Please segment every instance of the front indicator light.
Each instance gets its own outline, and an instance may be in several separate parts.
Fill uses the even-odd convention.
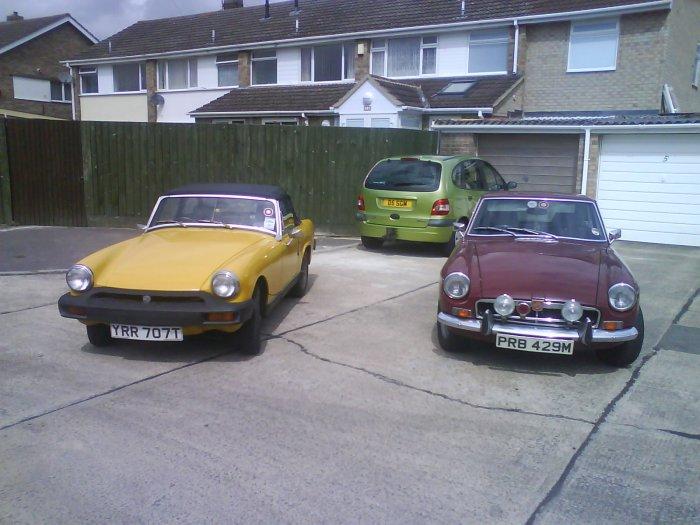
[[[515,308],[515,304],[514,300],[509,294],[503,294],[498,296],[494,302],[494,308],[496,312],[501,316],[506,317],[512,314]]]
[[[604,321],[602,324],[602,328],[605,330],[610,331],[614,331],[619,330],[623,328],[623,323],[620,321]]]
[[[452,314],[457,317],[463,319],[471,318],[472,317],[472,313],[470,309],[457,308],[453,308],[452,310]]]
[[[573,322],[577,321],[582,317],[583,313],[583,308],[581,304],[577,301],[572,299],[564,303],[562,307],[562,316],[565,320],[569,322]]]
[[[233,322],[237,321],[238,317],[237,313],[233,312],[215,312],[207,314],[207,321],[210,322],[222,323],[229,322]]]

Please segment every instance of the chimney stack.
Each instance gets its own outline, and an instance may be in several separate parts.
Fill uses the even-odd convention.
[[[19,15],[17,11],[14,11],[12,14],[7,16],[6,19],[8,21],[20,21],[24,19],[24,17],[20,15]]]
[[[241,0],[222,0],[222,9],[225,10],[237,8],[242,8],[245,1]]]
[[[269,19],[270,17],[270,4],[269,0],[265,0],[265,19]]]

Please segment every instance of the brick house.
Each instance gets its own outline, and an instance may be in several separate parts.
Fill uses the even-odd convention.
[[[72,119],[72,91],[69,70],[59,62],[68,53],[80,53],[91,47],[98,40],[68,14],[29,19],[25,19],[15,12],[7,17],[6,22],[0,22],[0,114],[16,117]]]
[[[598,198],[608,223],[623,227],[637,240],[700,244],[700,121],[692,113],[700,111],[700,3],[696,0],[409,0],[304,0],[246,7],[241,0],[223,0],[223,10],[182,17],[139,22],[66,61],[76,74],[83,120],[127,120],[149,122],[193,122],[384,127],[440,130],[442,153],[474,153],[485,158],[524,189],[585,193]],[[648,225],[634,218],[646,213]]]

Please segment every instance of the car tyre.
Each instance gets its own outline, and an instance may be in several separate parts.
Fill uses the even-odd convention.
[[[451,237],[451,239],[447,242],[442,245],[442,251],[443,255],[449,257],[452,253],[456,245],[456,231]]]
[[[457,335],[452,332],[444,325],[439,322],[436,323],[438,341],[442,349],[450,353],[455,353],[464,351],[467,347],[467,343],[466,339]]]
[[[309,264],[310,264],[308,251],[304,256],[302,261],[301,268],[297,281],[293,287],[290,291],[289,296],[296,298],[302,298],[306,294],[308,287],[308,282]]]
[[[108,325],[104,324],[86,325],[86,330],[88,339],[91,344],[96,347],[104,347],[110,345],[113,341],[113,340],[110,334],[110,329]]]
[[[261,289],[258,285],[253,293],[252,303],[253,311],[250,318],[245,323],[241,329],[237,333],[241,353],[252,356],[259,355],[262,350],[261,334],[262,316],[262,294]]]
[[[362,245],[366,248],[370,250],[376,250],[381,248],[384,242],[384,240],[380,238],[362,236],[361,239]]]
[[[613,348],[603,349],[596,350],[596,355],[599,360],[609,365],[616,367],[625,367],[633,363],[639,356],[643,344],[644,334],[644,320],[641,308],[639,308],[635,325],[639,334],[635,340],[626,342]]]

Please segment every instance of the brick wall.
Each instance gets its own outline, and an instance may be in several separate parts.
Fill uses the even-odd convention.
[[[440,143],[439,154],[444,155],[476,155],[477,153],[476,135],[469,133],[440,133]]]
[[[14,98],[13,83],[12,79],[13,75],[37,78],[58,79],[59,75],[68,73],[68,69],[58,61],[75,56],[93,44],[70,24],[65,24],[0,56],[0,108],[66,119],[72,118],[72,109],[70,104],[19,100]]]
[[[661,87],[661,72],[664,50],[664,25],[668,12],[629,15],[621,17],[617,67],[615,71],[578,73],[567,73],[570,24],[566,22],[527,26],[524,111],[575,111],[621,109],[629,110],[658,109],[660,105]]]
[[[672,88],[674,98],[681,112],[700,112],[700,89],[692,87],[691,83],[693,74],[696,52],[696,47],[700,42],[700,3],[696,0],[674,0],[673,8],[667,19],[665,27],[666,37],[666,46],[663,67],[662,80]]]

